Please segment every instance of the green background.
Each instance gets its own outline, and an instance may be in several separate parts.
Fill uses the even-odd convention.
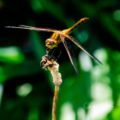
[[[41,57],[46,54],[45,41],[52,34],[45,32],[40,32],[24,30],[8,29],[5,26],[27,25],[46,28],[52,28],[60,30],[70,27],[72,25],[82,17],[89,17],[89,21],[81,25],[70,34],[87,50],[98,58],[103,63],[101,65],[92,60],[78,48],[70,42],[68,40],[68,46],[73,56],[74,61],[80,73],[76,74],[72,66],[65,50],[62,44],[58,47],[61,54],[57,59],[60,65],[60,71],[62,74],[63,82],[60,89],[59,99],[58,103],[57,120],[120,120],[120,49],[120,4],[119,0],[96,0],[91,1],[87,0],[81,1],[83,0],[0,0],[0,120],[51,120],[51,110],[54,87],[52,83],[52,78],[49,72],[42,69],[40,65]]]

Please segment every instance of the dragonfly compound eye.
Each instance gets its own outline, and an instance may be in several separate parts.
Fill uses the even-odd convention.
[[[46,42],[46,47],[50,49],[52,49],[56,47],[57,47],[57,43],[56,40],[52,39],[47,39]]]

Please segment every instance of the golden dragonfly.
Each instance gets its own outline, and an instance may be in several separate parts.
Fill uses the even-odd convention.
[[[87,21],[88,21],[89,18],[85,17],[83,18],[82,18],[79,20],[74,24],[70,27],[66,29],[62,30],[58,30],[49,28],[39,28],[25,25],[13,26],[6,26],[7,28],[22,29],[33,30],[38,31],[51,32],[53,33],[50,38],[46,39],[45,43],[46,47],[46,48],[51,50],[57,47],[58,47],[58,45],[62,42],[66,50],[71,63],[76,71],[76,68],[74,64],[72,59],[71,54],[67,45],[65,41],[66,41],[66,39],[70,40],[73,43],[79,48],[83,51],[90,57],[94,60],[101,64],[101,63],[96,57],[92,55],[83,48],[79,42],[77,42],[74,38],[69,35],[78,25]]]

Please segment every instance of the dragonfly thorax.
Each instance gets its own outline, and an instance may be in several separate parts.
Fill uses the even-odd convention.
[[[52,49],[58,46],[58,44],[59,44],[57,40],[49,38],[45,40],[47,41],[45,43],[47,44],[45,44],[47,48]]]

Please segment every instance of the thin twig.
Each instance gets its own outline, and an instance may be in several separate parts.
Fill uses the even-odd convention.
[[[53,99],[52,112],[52,120],[56,120],[56,116],[57,106],[58,98],[59,90],[59,86],[55,86],[54,95]]]
[[[50,58],[46,55],[47,56],[43,56],[41,63],[43,67],[43,68],[47,68],[50,72],[53,78],[53,83],[55,87],[53,100],[52,111],[52,120],[56,120],[56,116],[57,108],[58,97],[60,86],[62,83],[61,73],[59,71],[59,65],[55,60]]]

